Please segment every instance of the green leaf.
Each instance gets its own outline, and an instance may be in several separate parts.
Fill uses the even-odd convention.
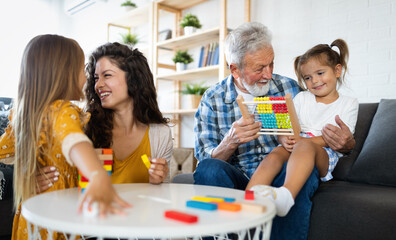
[[[187,13],[182,19],[180,23],[180,26],[183,27],[190,26],[195,27],[199,29],[202,27],[198,18],[197,17],[197,16],[190,14],[192,13]]]
[[[203,95],[203,93],[210,87],[206,86],[203,86],[204,83],[203,82],[201,83],[197,83],[193,84],[185,83],[182,85],[186,88],[185,89],[180,91],[180,93],[185,94],[199,95]]]
[[[193,62],[193,58],[192,57],[188,52],[187,50],[183,51],[181,50],[177,50],[174,57],[172,59],[174,63],[175,63],[179,62],[187,64]]]

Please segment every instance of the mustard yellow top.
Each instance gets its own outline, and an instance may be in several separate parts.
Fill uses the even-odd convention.
[[[122,183],[149,183],[149,175],[148,170],[144,164],[141,158],[142,155],[145,154],[149,157],[151,157],[151,150],[149,138],[149,127],[148,127],[142,140],[136,150],[131,153],[127,158],[123,160],[118,160],[114,155],[113,160],[113,169],[111,177],[113,184]]]
[[[81,109],[75,105],[69,102],[61,100],[57,100],[48,107],[45,111],[44,116],[49,116],[43,122],[43,126],[40,135],[40,139],[37,148],[47,151],[50,154],[43,156],[38,156],[38,161],[41,166],[36,167],[51,166],[55,166],[60,174],[58,181],[54,182],[52,187],[44,192],[48,192],[61,189],[77,187],[78,185],[78,177],[77,168],[68,164],[65,157],[62,152],[62,147],[63,141],[68,135],[77,133],[84,134],[82,128],[89,120],[90,115],[81,111]],[[4,133],[0,138],[0,159],[7,157],[14,156],[15,148],[15,138],[10,124]],[[28,239],[27,232],[27,226],[26,221],[20,214],[20,205],[14,217],[12,239]],[[53,239],[64,239],[61,234],[54,233]],[[46,232],[41,230],[42,239],[46,239]],[[48,141],[53,143],[51,149],[48,149]],[[46,136],[50,136],[54,137],[49,141]],[[50,131],[49,135],[45,135],[45,131]]]

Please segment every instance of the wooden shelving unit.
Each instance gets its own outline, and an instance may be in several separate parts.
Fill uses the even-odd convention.
[[[153,42],[153,9],[154,3],[152,2],[147,4],[131,10],[127,12],[118,18],[114,19],[108,23],[107,30],[107,41],[109,41],[110,31],[111,27],[122,28],[126,29],[130,32],[134,28],[144,24],[148,24],[151,30],[148,35],[148,42],[151,43]],[[151,66],[152,63],[152,51],[153,49],[152,44],[147,44],[147,46],[142,47],[138,47],[141,52],[146,56]]]
[[[148,23],[149,29],[149,42],[151,43],[147,50],[146,54],[152,69],[156,86],[158,89],[158,81],[172,81],[174,90],[174,109],[167,110],[163,110],[164,114],[173,116],[171,122],[177,124],[173,127],[174,147],[180,147],[180,122],[183,116],[189,115],[193,115],[197,109],[182,109],[180,92],[182,82],[206,79],[216,77],[221,81],[228,73],[224,55],[224,40],[227,33],[227,0],[218,0],[220,3],[220,20],[217,28],[209,29],[205,29],[187,36],[181,35],[181,29],[178,25],[182,18],[183,11],[190,8],[208,1],[209,0],[155,0],[144,6],[139,7],[126,13],[122,16],[108,23],[108,36],[111,27],[119,27],[128,29],[128,31],[143,24]],[[173,54],[175,50],[185,50],[202,46],[212,42],[219,42],[219,64],[177,72],[175,70],[175,66],[159,62],[159,54],[165,52]],[[172,38],[159,42],[159,23],[163,14],[174,14],[174,21],[170,27],[172,30]],[[245,5],[244,10],[245,22],[250,21],[250,0],[244,0]],[[173,69],[173,73],[159,74],[159,68]],[[198,18],[203,17],[198,14]]]

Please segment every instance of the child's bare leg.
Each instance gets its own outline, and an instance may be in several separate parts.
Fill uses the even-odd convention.
[[[326,175],[328,170],[329,161],[328,156],[325,150],[321,147],[308,139],[301,139],[294,147],[292,154],[291,154],[287,165],[285,182],[283,186],[287,188],[295,199],[301,189],[305,183],[312,172],[315,165],[316,165],[319,171],[320,176],[322,177]]]
[[[262,161],[254,173],[249,182],[246,188],[247,190],[251,189],[254,185],[270,185],[275,177],[281,170],[284,163],[288,160],[290,154],[283,146],[278,146],[267,155]]]
[[[253,189],[259,195],[272,199],[276,207],[278,216],[285,216],[294,204],[294,200],[310,175],[316,163],[321,176],[325,176],[328,168],[328,156],[325,150],[321,147],[308,139],[301,139],[296,143],[288,160],[286,172],[286,177],[284,185],[280,188],[276,188],[268,186],[256,185]]]

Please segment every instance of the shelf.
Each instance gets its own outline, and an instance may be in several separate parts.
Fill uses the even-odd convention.
[[[190,8],[201,3],[208,1],[209,0],[157,0],[158,3],[164,6],[179,10],[183,10],[189,8]]]
[[[179,114],[186,115],[195,114],[197,110],[198,109],[174,109],[176,110],[162,111],[162,114],[166,115],[173,114]]]
[[[178,49],[187,49],[196,46],[201,46],[207,43],[215,41],[219,42],[219,28],[209,29],[211,30],[200,31],[187,36],[183,36],[172,39],[167,40],[157,43],[157,47],[161,49],[177,50]]]
[[[168,80],[177,81],[175,80],[182,81],[186,81],[193,80],[198,78],[213,77],[218,77],[219,67],[218,65],[213,65],[215,66],[210,66],[182,71],[183,72],[177,72],[170,74],[159,75],[158,74],[157,79]]]
[[[134,9],[127,12],[121,17],[109,22],[110,25],[126,27],[135,27],[145,23],[148,23],[150,19],[149,18],[150,15],[149,10],[149,4],[145,4],[147,5],[139,6],[140,7]]]

